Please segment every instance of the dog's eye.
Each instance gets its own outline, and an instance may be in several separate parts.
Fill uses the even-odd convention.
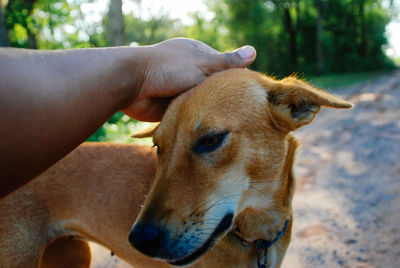
[[[160,155],[161,151],[160,153],[160,148],[158,144],[157,143],[153,143],[152,149],[154,147],[156,147],[157,151],[157,155]]]
[[[221,146],[228,132],[223,132],[225,133],[216,133],[218,134],[212,133],[208,134],[201,138],[197,141],[194,147],[194,151],[197,153],[205,153],[214,151]]]

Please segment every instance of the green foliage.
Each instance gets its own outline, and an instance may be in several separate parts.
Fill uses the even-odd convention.
[[[400,57],[399,57],[395,59],[394,62],[397,67],[400,67]]]
[[[33,3],[20,0],[12,1],[6,6],[5,13],[5,22],[8,29],[8,33],[10,41],[11,46],[20,47],[28,47],[28,30],[35,28],[32,24],[34,22],[30,16],[33,10]]]
[[[125,143],[129,142],[132,140],[130,137],[136,127],[137,121],[129,117],[121,112],[118,112],[112,116],[106,123],[93,134],[87,141],[111,141]]]
[[[150,138],[138,139],[134,139],[129,136],[139,130],[137,129],[142,129],[147,128],[153,125],[153,123],[146,123],[137,121],[129,117],[121,112],[117,112],[100,128],[90,137],[86,140],[92,142],[102,142],[111,141],[119,143],[133,143],[151,145],[153,140]]]
[[[216,17],[211,20],[206,19],[203,14],[195,13],[191,13],[190,16],[194,21],[194,25],[185,26],[184,30],[185,36],[195,39],[200,40],[208,44],[212,47],[220,51],[230,51],[236,48],[236,42],[233,42],[228,34],[228,29],[224,25],[220,23],[217,17]]]
[[[139,45],[148,45],[157,43],[165,40],[170,38],[185,35],[181,30],[181,25],[179,21],[171,19],[168,14],[164,14],[162,13],[152,17],[148,20],[144,20],[132,13],[124,17],[125,25],[125,37],[128,44],[133,43]]]
[[[54,35],[54,29],[70,20],[70,15],[71,9],[67,2],[59,2],[51,0],[39,0],[35,1],[17,0],[8,1],[5,11],[6,23],[11,46],[26,48],[46,48],[48,47],[39,46],[37,38],[45,40],[44,43],[54,43],[54,40],[51,40]],[[61,48],[63,44],[60,44],[50,48]],[[45,29],[49,32],[44,33]]]
[[[220,27],[224,26],[229,30],[228,34],[235,46],[248,43],[256,47],[258,56],[251,68],[280,76],[296,73],[316,74],[316,25],[317,11],[314,0],[272,0],[268,1],[260,0],[249,1],[243,0],[228,0],[218,1],[214,0],[210,3],[217,16],[224,18],[217,20]],[[381,1],[375,0],[342,0],[328,1],[324,0],[323,36],[322,43],[325,53],[325,72],[347,72],[373,70],[393,67],[392,63],[382,51],[382,47],[387,41],[384,34],[386,25],[390,20],[389,11],[382,7]]]
[[[333,55],[327,58],[327,63],[330,71],[337,72],[345,72],[371,70],[375,70],[390,67],[390,63],[382,51],[382,46],[387,43],[384,33],[386,24],[390,21],[386,10],[383,9],[378,1],[356,1],[341,0],[337,1],[329,1],[326,9],[325,32],[324,39],[327,55]]]
[[[278,24],[273,21],[277,14],[266,6],[263,1],[259,0],[252,1],[236,0],[226,0],[222,1],[214,1],[212,4],[216,14],[222,18],[216,21],[225,26],[229,33],[230,39],[234,46],[240,46],[244,44],[251,44],[257,49],[257,59],[251,67],[258,70],[268,71],[271,70],[270,64],[280,52],[279,50],[284,47],[279,43],[283,42]]]

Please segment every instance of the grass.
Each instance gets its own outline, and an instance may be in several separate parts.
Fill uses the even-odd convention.
[[[388,71],[376,71],[372,72],[348,73],[341,74],[337,73],[332,74],[328,74],[321,76],[317,76],[305,77],[306,81],[318,88],[327,89],[331,89],[347,87],[358,83],[370,81],[376,78],[381,75],[385,74]]]

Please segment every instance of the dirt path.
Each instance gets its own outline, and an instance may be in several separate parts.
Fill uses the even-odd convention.
[[[335,91],[335,93],[353,102],[355,106],[351,111],[322,110],[314,123],[301,129],[296,135],[302,143],[296,162],[296,171],[298,182],[297,192],[294,197],[294,223],[293,238],[283,265],[284,268],[321,267],[376,267],[395,268],[400,267],[400,72],[398,71],[368,82],[345,89]],[[110,257],[110,252],[95,246],[93,264],[95,268],[123,268],[129,267],[115,257]]]
[[[355,86],[350,89],[334,91],[354,103],[355,107],[350,111],[336,111],[324,109],[314,123],[298,132],[297,136],[303,144],[296,160],[298,187],[294,199],[294,233],[284,267],[377,267],[396,268],[400,266],[400,71],[381,77],[373,81]]]

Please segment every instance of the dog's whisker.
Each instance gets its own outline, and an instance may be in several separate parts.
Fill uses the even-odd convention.
[[[189,217],[192,217],[194,214],[203,215],[206,213],[203,211],[207,210],[215,205],[215,203],[217,203],[221,201],[222,200],[238,196],[242,195],[240,194],[235,194],[237,195],[233,195],[225,196],[215,201],[214,202],[214,203],[205,209],[197,213],[195,212],[198,210],[202,207],[205,202],[206,204],[205,200],[202,205],[198,206],[192,213],[190,213]]]
[[[262,189],[258,189],[257,187],[252,187],[254,186],[250,187],[249,188],[257,192],[262,193]]]
[[[213,223],[217,222],[217,223],[221,220],[219,219],[204,219],[206,220],[202,220],[195,223],[199,224],[203,224],[208,223],[210,222]]]
[[[206,202],[207,201],[203,201],[202,204],[201,204],[195,209],[194,209],[192,213],[190,213],[189,217],[193,217],[192,216],[197,213],[195,212],[198,211]],[[216,203],[224,199],[230,198],[233,197],[238,196],[241,194],[237,194],[235,195],[225,196],[215,201],[214,203]],[[197,214],[202,214],[200,213],[202,212],[198,213]],[[211,206],[213,206],[212,204]]]
[[[216,206],[216,204],[219,204],[224,202],[220,202],[223,200],[236,197],[239,196],[241,196],[241,194],[234,194],[236,195],[231,195],[223,197],[218,200],[217,200],[212,204],[199,213],[201,215],[206,215],[204,214],[212,208]]]

